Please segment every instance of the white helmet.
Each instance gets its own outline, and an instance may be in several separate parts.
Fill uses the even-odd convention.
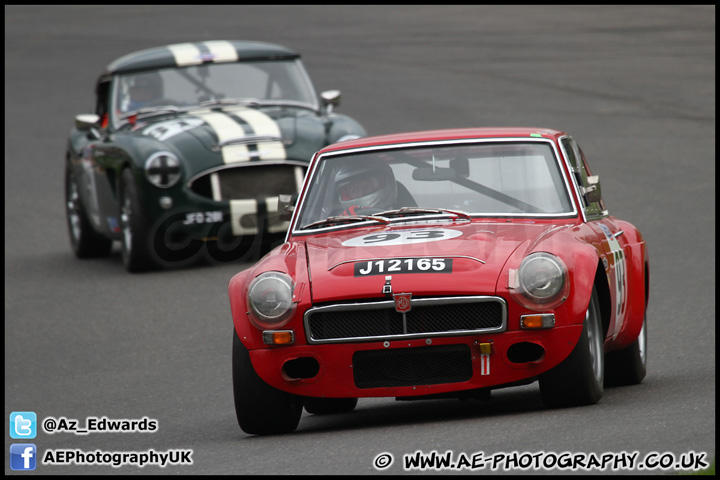
[[[392,208],[396,200],[397,187],[392,169],[388,164],[382,161],[373,159],[369,161],[358,161],[341,166],[336,176],[336,186],[339,203],[343,209],[353,206],[381,208]]]

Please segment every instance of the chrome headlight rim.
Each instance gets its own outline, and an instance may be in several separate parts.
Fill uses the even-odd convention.
[[[149,183],[158,188],[167,189],[176,185],[180,180],[182,176],[180,166],[180,162],[176,155],[168,151],[161,151],[153,153],[146,161],[144,168],[145,176]],[[166,159],[163,166],[163,158]],[[158,173],[158,169],[164,170]]]
[[[296,304],[293,300],[294,283],[291,277],[283,272],[272,271],[262,273],[253,279],[248,288],[247,295],[247,302],[249,317],[252,324],[261,330],[282,328],[287,323],[295,312]]]
[[[568,270],[564,262],[557,256],[547,252],[535,252],[526,256],[521,263],[518,272],[518,288],[523,297],[533,304],[547,308],[556,306],[566,299],[568,290]]]

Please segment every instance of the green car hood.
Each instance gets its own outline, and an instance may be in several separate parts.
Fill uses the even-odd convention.
[[[175,153],[184,165],[187,172],[193,174],[209,168],[237,162],[298,160],[308,162],[314,153],[327,144],[326,130],[322,121],[311,112],[292,108],[277,108],[261,109],[241,107],[213,110],[194,111],[177,115],[157,117],[136,124],[131,133],[155,141],[156,148],[165,148]]]

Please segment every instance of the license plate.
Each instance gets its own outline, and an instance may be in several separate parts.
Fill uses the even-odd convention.
[[[358,277],[374,275],[400,274],[407,273],[451,273],[453,260],[448,258],[398,258],[394,259],[381,259],[354,263],[354,276]]]

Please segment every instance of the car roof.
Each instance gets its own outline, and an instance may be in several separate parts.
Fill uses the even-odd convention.
[[[336,143],[323,148],[319,153],[367,147],[400,144],[449,140],[506,138],[525,137],[537,137],[555,139],[567,134],[561,131],[545,128],[517,127],[479,127],[477,128],[447,129],[419,131],[367,137]]]
[[[156,47],[134,52],[118,58],[108,65],[103,75],[152,69],[174,67],[183,64],[189,65],[217,61],[268,60],[290,58],[300,58],[300,53],[280,45],[262,42],[231,40],[188,42]],[[188,56],[184,58],[188,63],[182,63],[178,56],[178,51]]]

